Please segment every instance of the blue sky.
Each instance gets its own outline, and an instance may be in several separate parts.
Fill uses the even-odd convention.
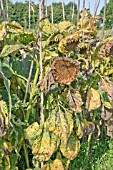
[[[89,6],[89,2],[90,4],[90,10],[91,14],[94,14],[94,8],[95,4],[94,6],[96,0],[86,0],[86,5],[85,3],[87,9]],[[100,0],[100,3],[97,14],[99,14],[99,12],[102,8],[104,5],[104,0]],[[10,0],[13,2],[25,2],[25,0]],[[50,5],[51,1],[52,0],[47,0],[48,5]],[[53,2],[61,2],[61,0],[53,0]],[[72,0],[64,0],[65,3],[67,3],[71,1]],[[38,0],[31,0],[34,1],[36,3],[38,3]],[[81,0],[81,9],[82,7],[83,0]],[[75,0],[76,5],[78,1],[79,0]],[[109,2],[109,0],[106,1]]]

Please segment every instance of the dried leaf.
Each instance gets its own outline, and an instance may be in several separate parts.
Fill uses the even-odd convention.
[[[112,40],[108,42],[104,45],[103,49],[105,50],[105,54],[107,57],[111,55],[113,56],[113,40]]]
[[[56,85],[55,81],[51,72],[51,70],[48,70],[47,74],[45,76],[38,86],[39,89],[45,93],[43,94],[45,94],[56,87]]]
[[[113,138],[113,125],[108,125],[107,128],[107,136],[111,136],[109,137]]]
[[[80,149],[80,142],[75,135],[76,134],[71,134],[66,144],[65,144],[62,142],[61,141],[60,149],[63,155],[64,156],[69,159],[72,160],[77,157],[78,153]]]
[[[67,98],[68,101],[70,106],[71,106],[71,109],[77,113],[82,111],[81,108],[81,107],[83,103],[81,96],[78,90],[70,90],[72,91],[68,91]]]
[[[90,122],[85,119],[84,122],[84,128],[83,126],[84,130],[84,133],[87,135],[92,134],[94,132],[95,128],[95,126],[93,122]]]
[[[48,131],[45,129],[44,129],[41,134],[38,135],[37,133],[37,138],[34,142],[32,146],[32,152],[34,156],[34,158],[40,161],[48,161],[56,149],[58,144],[59,144],[59,142],[58,137],[53,134],[52,134]]]
[[[112,82],[107,79],[106,78],[106,82],[104,79],[101,79],[100,85],[100,89],[106,92],[107,94],[108,92],[108,97],[111,103],[113,102],[113,82]]]
[[[101,112],[101,118],[104,120],[109,120],[111,118],[113,110],[112,112],[112,109],[108,109],[103,106]]]
[[[99,94],[95,89],[91,88],[91,90],[90,88],[87,94],[86,105],[86,109],[87,107],[88,111],[94,110],[100,107],[101,106],[100,95]]]
[[[56,113],[51,113],[49,117],[45,123],[44,126],[46,129],[52,132],[56,135],[61,139],[63,143],[66,143],[73,129],[73,125],[74,123],[72,118],[72,114],[68,112],[69,113],[65,112],[67,113],[62,112],[58,112]]]

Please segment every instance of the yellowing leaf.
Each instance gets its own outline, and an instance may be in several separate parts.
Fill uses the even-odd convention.
[[[77,47],[79,40],[80,36],[79,38],[78,33],[74,33],[74,34],[68,36],[64,38],[59,42],[58,49],[61,53],[66,53],[67,54],[71,51],[72,51]]]
[[[6,31],[4,27],[1,29],[0,30],[0,41],[3,40],[5,35],[6,35]]]
[[[1,100],[0,103],[0,137],[4,136],[5,135],[8,128],[8,110],[7,105],[5,101]]]
[[[5,45],[3,49],[2,50],[1,55],[0,53],[0,58],[8,56],[8,55],[18,51],[23,48],[25,47],[22,45],[17,45],[19,44],[15,45]]]
[[[51,133],[45,129],[41,132],[43,133],[38,135],[37,133],[37,138],[34,142],[32,148],[32,152],[34,156],[34,158],[40,161],[48,161],[56,149],[57,148],[57,144],[59,144],[59,140],[58,137],[53,134],[49,134]]]
[[[15,21],[10,22],[12,23],[7,23],[8,29],[7,27],[8,31],[15,33],[19,33],[23,32],[23,29],[21,25]]]
[[[51,170],[64,170],[63,164],[62,164],[61,160],[57,159],[55,159],[53,163],[51,165]]]
[[[80,122],[79,122],[77,131],[76,132],[78,138],[82,138],[83,134],[83,132]]]
[[[113,69],[111,69],[107,70],[104,74],[106,76],[112,74],[113,74]]]
[[[74,123],[72,118],[72,114],[68,112],[69,113],[65,112],[67,113],[62,112],[58,112],[56,113],[51,113],[49,117],[45,123],[44,126],[46,129],[52,132],[56,135],[61,139],[63,143],[66,143],[73,129],[73,125]]]
[[[30,144],[32,145],[37,135],[37,133],[40,128],[40,127],[37,122],[35,122],[29,126],[25,131],[26,139],[28,139]]]
[[[89,111],[94,110],[100,107],[101,106],[100,95],[99,94],[95,89],[91,88],[91,90],[90,88],[87,94],[86,107],[88,110]]]
[[[51,170],[50,164],[48,163],[46,164],[45,164],[43,168],[40,170]]]
[[[80,142],[75,135],[76,134],[71,134],[66,144],[65,144],[61,142],[60,149],[63,155],[64,156],[69,159],[72,160],[77,157],[78,153],[80,149]]]

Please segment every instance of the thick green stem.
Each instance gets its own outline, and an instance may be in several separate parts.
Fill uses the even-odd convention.
[[[88,156],[90,149],[91,142],[92,134],[89,134],[88,139],[88,145],[86,153],[86,156]],[[92,117],[92,122],[94,122],[96,117],[97,112],[95,111],[94,110],[93,119]]]
[[[31,110],[33,101],[33,98],[35,94],[36,88],[36,84],[38,79],[39,71],[39,64],[37,61],[37,69],[35,75],[33,84],[31,90],[30,95],[29,104],[27,108],[27,112],[25,118],[25,122],[28,123]]]
[[[24,77],[16,73],[13,73],[14,76],[18,77],[23,80],[27,82],[28,80]]]
[[[29,168],[29,161],[27,148],[25,142],[23,142],[23,146],[24,152],[26,163],[27,168]]]

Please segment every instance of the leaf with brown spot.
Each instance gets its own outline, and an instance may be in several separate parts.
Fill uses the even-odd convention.
[[[35,159],[41,161],[48,161],[56,149],[59,143],[59,141],[58,137],[53,134],[52,134],[48,131],[46,129],[42,130],[42,133],[38,135],[37,133],[37,138],[34,142],[32,146],[32,152],[34,156]]]
[[[29,141],[30,145],[32,145],[37,135],[38,131],[40,128],[39,124],[36,122],[35,122],[29,126],[25,131],[25,136],[28,141]]]
[[[77,157],[78,154],[80,149],[80,142],[77,138],[75,134],[71,134],[66,144],[65,144],[62,142],[61,141],[60,149],[63,155],[64,156],[69,159],[72,160]]]
[[[72,114],[68,112],[60,112],[54,113],[55,112],[51,113],[49,117],[45,123],[44,122],[44,126],[45,128],[53,133],[61,139],[63,143],[66,143],[73,129],[73,125],[74,123],[72,118]]]
[[[54,163],[51,163],[50,167],[51,165],[51,170],[65,170],[62,162],[60,159],[56,159],[52,162]]]

